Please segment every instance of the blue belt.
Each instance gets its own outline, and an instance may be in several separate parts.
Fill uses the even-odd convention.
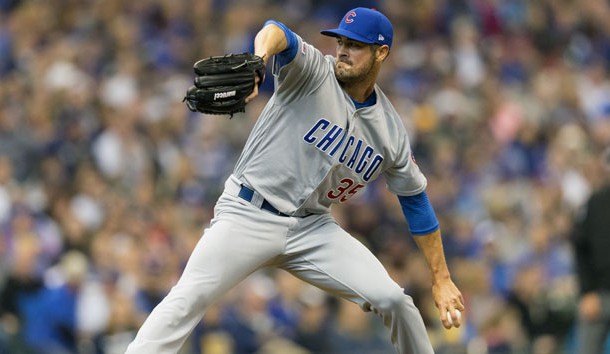
[[[242,185],[238,195],[241,198],[249,202],[251,202],[254,194],[254,190],[253,190],[248,187],[244,185]],[[263,200],[262,204],[261,205],[261,209],[267,210],[268,211],[276,215],[281,216],[288,217],[289,215],[283,213],[278,210],[270,204],[267,200]]]

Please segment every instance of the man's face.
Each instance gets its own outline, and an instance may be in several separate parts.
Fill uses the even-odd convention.
[[[372,50],[370,45],[343,37],[337,37],[337,43],[336,56],[335,73],[337,80],[342,83],[349,84],[361,81],[372,73],[375,62],[374,50]]]

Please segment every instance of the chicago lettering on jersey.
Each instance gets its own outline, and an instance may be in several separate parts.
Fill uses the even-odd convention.
[[[321,151],[333,157],[338,153],[338,161],[362,177],[363,180],[368,182],[380,166],[384,156],[375,153],[374,148],[366,144],[360,139],[352,135],[348,135],[346,130],[341,126],[334,124],[333,125],[326,119],[320,118],[313,126],[302,138],[306,143],[314,146]]]

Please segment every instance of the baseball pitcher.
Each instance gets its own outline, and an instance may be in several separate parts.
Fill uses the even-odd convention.
[[[344,203],[381,175],[385,176],[388,189],[398,196],[411,233],[428,264],[433,277],[432,294],[444,328],[459,327],[464,306],[462,295],[451,279],[444,255],[438,221],[426,194],[427,180],[414,162],[406,130],[399,116],[376,82],[381,65],[390,53],[394,31],[390,22],[380,11],[357,7],[346,14],[336,29],[326,30],[320,33],[336,38],[336,56],[326,56],[280,22],[268,21],[255,37],[255,58],[272,61],[275,91],[257,121],[216,205],[214,217],[193,251],[181,277],[166,297],[151,313],[128,348],[127,353],[177,353],[208,307],[250,274],[263,267],[278,267],[330,293],[356,303],[365,311],[374,311],[382,316],[397,354],[432,354],[433,350],[420,314],[412,300],[389,275],[380,262],[368,249],[339,226],[329,212],[332,204]],[[189,90],[185,99],[192,110],[205,110],[204,89],[196,85]],[[258,95],[257,85],[253,84],[249,95],[243,98],[244,105]],[[236,95],[233,90],[224,90],[230,94],[212,94],[218,99]],[[261,75],[249,74],[255,84],[261,80]]]

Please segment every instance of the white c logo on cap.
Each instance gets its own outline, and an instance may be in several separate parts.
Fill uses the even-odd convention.
[[[354,18],[357,14],[353,11],[350,11],[345,17],[345,22],[348,23],[352,23],[354,21],[353,16]]]

